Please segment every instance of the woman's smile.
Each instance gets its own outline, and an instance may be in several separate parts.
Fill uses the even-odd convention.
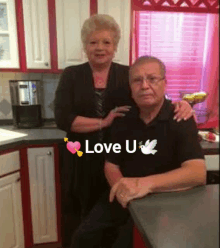
[[[98,64],[109,64],[111,63],[114,56],[115,50],[114,39],[113,34],[111,31],[107,30],[104,30],[100,31],[95,31],[89,36],[88,41],[86,47],[86,53],[89,60],[91,64],[95,65]]]

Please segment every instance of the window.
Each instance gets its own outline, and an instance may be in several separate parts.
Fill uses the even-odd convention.
[[[194,92],[203,90],[202,78],[206,53],[207,40],[208,16],[210,14],[184,13],[154,12],[144,11],[139,13],[138,40],[138,57],[145,55],[149,55],[157,57],[165,63],[167,70],[167,93],[172,100],[179,100],[181,96],[181,92]]]
[[[131,64],[138,56],[149,55],[158,57],[165,63],[167,71],[167,93],[171,99],[175,101],[181,99],[181,93],[187,92],[204,91],[209,94],[207,100],[195,106],[196,113],[197,117],[201,117],[196,124],[203,124],[199,127],[206,128],[215,127],[219,125],[219,98],[218,94],[219,88],[219,0],[132,0],[131,4],[132,8],[132,35]]]

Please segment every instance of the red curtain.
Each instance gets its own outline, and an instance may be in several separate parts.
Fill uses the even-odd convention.
[[[209,15],[209,28],[208,26],[209,35],[208,33],[209,39],[207,45],[205,67],[203,78],[204,90],[205,91],[209,93],[206,103],[207,108],[210,113],[208,120],[205,124],[203,124],[199,125],[199,128],[209,128],[218,127],[219,125],[219,15],[215,14],[217,15]]]

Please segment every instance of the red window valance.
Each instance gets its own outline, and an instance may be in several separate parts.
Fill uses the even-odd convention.
[[[167,11],[172,12],[170,11],[180,12],[184,12],[205,13],[218,13],[219,11],[219,0],[146,0],[132,0],[132,10],[139,11],[144,11],[148,10],[155,11]]]

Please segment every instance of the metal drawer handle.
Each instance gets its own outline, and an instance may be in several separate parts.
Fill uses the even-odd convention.
[[[49,151],[48,150],[47,155],[52,155],[52,153],[53,152]]]

